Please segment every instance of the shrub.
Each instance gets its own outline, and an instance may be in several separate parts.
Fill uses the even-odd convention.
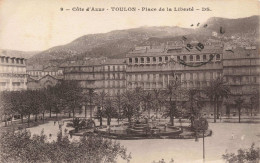
[[[26,130],[16,132],[4,133],[1,136],[0,145],[1,152],[0,154],[1,162],[15,162],[20,163],[24,162],[29,163],[54,162],[63,162],[67,163],[86,162],[91,163],[108,162],[115,162],[118,156],[127,161],[131,159],[131,156],[126,153],[126,149],[124,148],[118,143],[114,141],[104,139],[100,136],[92,135],[86,136],[85,134],[79,141],[73,142],[69,141],[68,136],[63,136],[61,131],[57,136],[57,141],[49,142],[46,141],[46,135],[44,135],[42,130],[41,135],[33,135],[32,137],[30,132]]]
[[[222,158],[228,162],[231,163],[243,163],[247,162],[252,163],[258,163],[260,159],[260,148],[255,148],[255,146],[254,142],[249,149],[239,149],[237,152],[237,154],[231,153],[227,153],[222,155]]]

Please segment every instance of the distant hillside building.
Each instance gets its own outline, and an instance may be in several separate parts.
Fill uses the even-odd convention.
[[[26,75],[26,59],[21,57],[13,56],[8,56],[3,53],[0,53],[0,59],[1,57],[0,66],[0,91],[4,91],[5,90],[10,91],[14,91],[23,90],[27,89],[26,82],[27,82]]]

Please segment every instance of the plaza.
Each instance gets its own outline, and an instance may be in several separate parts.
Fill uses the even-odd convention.
[[[132,158],[130,162],[133,163],[137,163],[141,162],[146,163],[151,163],[163,159],[168,163],[172,157],[175,162],[202,162],[202,140],[201,138],[197,141],[194,139],[153,139],[131,140],[116,140],[122,145],[126,147],[128,152],[132,152],[131,153]],[[224,162],[222,159],[222,154],[225,154],[225,152],[236,152],[240,148],[249,148],[253,142],[258,148],[260,144],[260,131],[259,133],[260,124],[258,123],[209,123],[209,128],[213,130],[213,135],[205,138],[205,161],[214,163],[220,162]],[[48,137],[51,133],[52,137],[47,139],[50,141],[56,140],[56,136],[59,130],[58,122],[55,126],[53,121],[48,122],[48,123],[35,127],[29,129],[32,134],[40,134],[43,128],[45,133]],[[74,136],[69,140],[74,141],[79,140],[80,136]],[[66,127],[66,120],[62,128],[63,132]],[[119,163],[127,162],[118,158]],[[68,128],[66,129],[70,130],[73,128]]]

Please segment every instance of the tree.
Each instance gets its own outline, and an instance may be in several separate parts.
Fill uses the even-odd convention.
[[[88,102],[90,109],[90,118],[92,119],[93,112],[94,100],[95,99],[97,94],[95,93],[95,89],[93,88],[89,88],[88,91],[88,98],[89,96]]]
[[[254,95],[250,97],[250,103],[251,107],[250,105],[251,117],[253,114],[253,110],[255,109],[256,112],[258,107],[259,109],[259,91],[257,91],[253,94]]]
[[[240,97],[236,99],[235,99],[234,103],[235,101],[235,106],[238,110],[239,118],[239,123],[240,123],[241,109],[245,103],[245,100]]]
[[[25,103],[23,104],[25,105],[27,109],[26,108],[26,112],[25,112],[28,117],[28,128],[30,125],[30,116],[33,114],[35,114],[36,119],[34,120],[37,120],[37,115],[39,111],[40,102],[39,99],[37,92],[38,93],[36,90],[28,90],[23,92],[24,94],[23,93]]]
[[[118,125],[119,123],[119,122],[122,117],[122,94],[121,94],[118,92],[114,100],[115,102],[115,107],[118,111],[117,117],[118,119]]]
[[[111,118],[116,116],[117,112],[115,107],[115,103],[113,99],[109,98],[108,98],[106,99],[105,100],[104,109],[101,111],[103,111],[103,115],[107,118],[107,125],[110,125],[111,119]]]
[[[79,141],[74,142],[69,140],[67,135],[63,136],[61,130],[60,131],[57,136],[57,141],[48,142],[46,139],[46,136],[42,130],[41,135],[33,135],[32,137],[30,132],[26,130],[20,130],[16,132],[5,132],[1,134],[0,141],[1,149],[0,156],[1,162],[15,162],[20,163],[25,162],[30,163],[53,162],[69,162],[73,163],[84,162],[93,162],[98,163],[105,162],[112,163],[116,162],[118,156],[125,160],[129,161],[131,157],[126,151],[126,149],[118,143],[114,141],[102,138],[101,136],[91,135],[86,136],[85,134]]]
[[[67,123],[67,127],[71,127],[75,128],[75,129],[76,134],[79,130],[81,128],[86,126],[86,121],[84,120],[80,120],[79,118],[75,118],[71,121],[73,122]]]
[[[189,115],[189,117],[191,121],[191,125],[192,129],[194,125],[194,120],[199,119],[201,115],[200,116],[200,112],[203,106],[203,99],[200,94],[202,92],[198,89],[190,89],[186,92],[187,98],[187,102],[185,103],[185,107]]]
[[[161,111],[161,108],[165,102],[165,100],[163,92],[159,89],[154,89],[153,92],[153,100],[154,106],[153,104],[154,108],[155,112],[156,110],[156,118],[158,118],[158,111]]]
[[[214,122],[216,122],[216,118],[219,118],[219,101],[223,101],[223,98],[228,98],[228,97],[230,93],[230,89],[228,85],[227,86],[223,79],[224,78],[217,78],[216,80],[212,80],[210,83],[210,85],[205,88],[204,92],[210,100],[211,104],[214,105]]]
[[[88,92],[83,91],[82,94],[82,104],[84,107],[85,111],[83,112],[85,112],[85,116],[83,117],[87,118],[87,107],[86,107],[88,103],[90,97],[88,96]]]
[[[71,108],[72,108],[73,118],[75,118],[75,113],[77,108],[79,112],[80,111],[82,110],[80,108],[81,104],[82,90],[78,82],[76,81],[63,81],[60,86],[59,91],[61,99],[59,100],[57,97],[57,101],[61,102],[60,103],[60,106],[67,106]]]
[[[172,126],[174,126],[174,115],[175,117],[178,113],[177,108],[177,100],[179,96],[180,96],[182,91],[181,90],[181,83],[176,77],[174,80],[170,81],[170,82],[167,86],[165,94],[168,100],[168,105],[166,107],[167,110],[165,111],[164,116],[165,117],[170,117],[170,121]],[[172,75],[173,77],[175,76],[173,75]]]
[[[249,149],[239,149],[237,152],[237,154],[233,153],[227,153],[222,155],[222,157],[226,162],[231,163],[242,163],[247,162],[254,163],[258,163],[260,159],[260,148],[255,148],[255,144],[253,143]]]
[[[150,112],[152,108],[153,104],[152,105],[153,101],[152,94],[149,92],[147,91],[142,94],[144,95],[140,97],[143,97],[141,98],[143,103],[144,109],[145,110],[149,111],[148,112],[148,117],[150,120]]]
[[[105,99],[107,98],[107,92],[106,94],[103,90],[102,92],[98,93],[95,99],[96,106],[98,106],[98,110],[96,114],[100,121],[100,126],[102,126],[103,111],[105,103]]]
[[[1,109],[0,111],[1,115],[4,115],[5,126],[7,126],[7,117],[9,117],[12,113],[12,107],[13,109],[12,100],[11,102],[12,96],[15,94],[11,92],[9,92],[3,91],[5,92],[0,92],[1,93],[0,96],[1,94],[0,99],[0,109]]]
[[[123,95],[123,99],[122,106],[123,112],[122,112],[124,117],[127,117],[129,123],[133,122],[132,121],[133,116],[137,114],[139,106],[139,103],[137,103],[141,100],[137,99],[139,97],[136,97],[134,92],[129,90],[127,90]]]

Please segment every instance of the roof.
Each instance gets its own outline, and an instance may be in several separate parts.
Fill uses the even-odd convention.
[[[106,60],[103,58],[95,58],[93,59],[84,60],[70,61],[66,62],[61,64],[60,67],[71,67],[86,66],[95,66],[102,65],[102,63]]]
[[[48,74],[39,78],[31,77],[33,76],[28,75],[28,80],[30,78],[32,80],[37,82],[47,77],[48,77],[52,78],[56,80],[60,80],[64,78],[62,77],[56,77],[55,75],[55,77],[51,75]]]
[[[9,53],[5,50],[0,50],[0,57],[5,57],[14,58],[25,59],[25,58],[21,56],[23,55],[19,54],[15,53],[17,54],[11,54]]]
[[[58,71],[59,68],[56,66],[49,66],[43,69],[43,71],[47,72],[45,71],[49,72],[47,71],[53,71],[51,72],[56,71],[54,72]]]
[[[109,59],[105,60],[106,61],[102,64],[107,65],[112,65],[125,64],[125,59]]]
[[[259,49],[258,47],[250,48],[249,47],[245,48],[239,47],[237,47],[233,49],[228,49],[224,50],[223,55],[223,59],[233,59],[250,58],[259,58]]]
[[[43,71],[43,66],[41,65],[35,65],[33,66],[26,66],[26,70],[29,71]]]
[[[148,56],[146,57],[155,56],[165,56],[178,55],[182,55],[199,54],[207,54],[211,53],[214,54],[219,53],[223,53],[223,48],[219,47],[208,46],[208,47],[205,46],[203,50],[200,51],[195,48],[189,50],[185,48],[175,47],[177,48],[167,49],[160,49],[162,50],[157,52],[151,51],[153,52],[146,50],[138,51],[134,51],[127,54],[126,57],[137,57]]]

